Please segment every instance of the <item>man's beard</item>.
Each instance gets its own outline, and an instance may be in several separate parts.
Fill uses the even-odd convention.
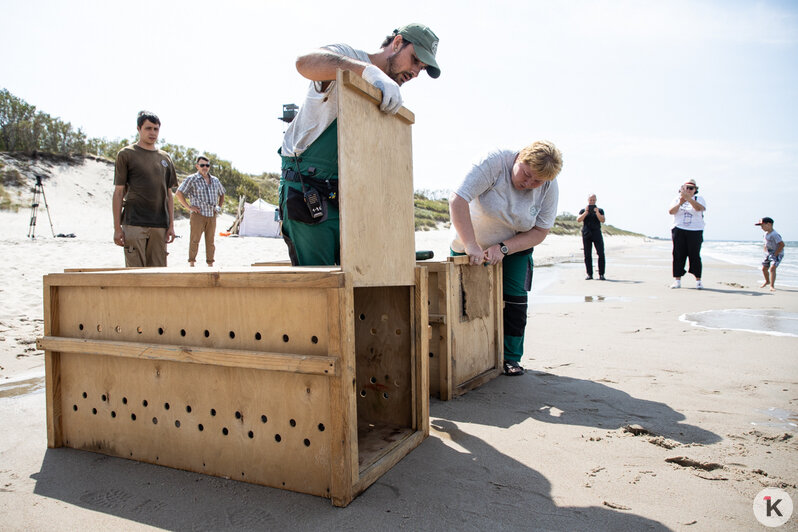
[[[396,58],[401,51],[404,47],[387,58],[387,64],[388,70],[387,75],[399,85],[401,86],[404,82],[403,77],[404,71],[397,71],[395,67]]]

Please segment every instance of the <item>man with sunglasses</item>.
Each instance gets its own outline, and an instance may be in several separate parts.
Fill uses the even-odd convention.
[[[689,179],[679,188],[679,195],[669,209],[669,213],[674,216],[672,230],[673,254],[672,271],[674,279],[671,288],[677,289],[681,287],[681,278],[685,273],[685,263],[689,257],[689,272],[696,277],[696,289],[703,289],[702,278],[702,264],[700,254],[701,246],[703,241],[704,215],[706,208],[706,203],[703,197],[698,196],[698,188],[695,180]]]
[[[210,160],[204,156],[199,156],[196,161],[197,173],[190,175],[181,183],[176,194],[177,199],[184,207],[190,211],[190,239],[188,260],[191,267],[194,267],[201,237],[204,235],[207,266],[212,266],[214,262],[215,249],[214,241],[216,224],[216,214],[221,211],[224,200],[225,190],[218,178],[210,174]],[[190,203],[187,202],[186,194]]]
[[[113,202],[114,234],[114,243],[125,248],[125,267],[154,267],[167,265],[166,245],[175,239],[172,188],[178,186],[176,172],[170,156],[164,151],[156,148],[161,122],[155,114],[147,111],[140,111],[137,118],[138,142],[124,148],[118,153],[115,166]]]
[[[345,44],[328,45],[299,57],[296,62],[297,72],[311,81],[304,103],[285,133],[283,144],[278,152],[282,158],[282,173],[279,190],[279,200],[283,235],[293,265],[332,265],[340,263],[338,193],[337,105],[338,89],[335,82],[337,69],[350,70],[382,91],[381,111],[395,115],[403,105],[399,86],[417,77],[423,69],[434,79],[441,74],[435,57],[439,38],[426,26],[414,23],[396,30],[384,40],[379,51],[371,54],[353,48]]]

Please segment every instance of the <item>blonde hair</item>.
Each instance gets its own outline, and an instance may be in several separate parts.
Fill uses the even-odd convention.
[[[532,144],[524,148],[520,151],[518,156],[520,161],[529,165],[537,174],[538,178],[546,181],[550,181],[557,177],[562,168],[563,162],[562,155],[559,149],[550,141],[537,141]]]

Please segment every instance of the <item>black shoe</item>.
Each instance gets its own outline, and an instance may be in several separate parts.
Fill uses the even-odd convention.
[[[523,375],[525,371],[524,368],[514,361],[504,360],[503,366],[504,374],[508,376],[514,376]]]
[[[606,280],[604,275],[600,275],[599,278],[601,280]]]
[[[591,280],[593,279],[592,275],[587,275],[585,278],[585,280]]]

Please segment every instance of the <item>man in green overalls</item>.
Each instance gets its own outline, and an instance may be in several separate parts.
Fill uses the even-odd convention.
[[[424,70],[434,79],[441,74],[435,58],[438,42],[437,36],[426,26],[413,23],[396,30],[383,41],[379,52],[370,54],[343,44],[329,45],[299,57],[296,63],[298,72],[311,81],[305,102],[285,133],[283,144],[279,151],[282,158],[282,173],[279,190],[279,198],[283,236],[293,265],[332,265],[340,263],[340,233],[338,204],[337,87],[335,81],[337,68],[352,71],[382,91],[380,110],[394,115],[403,106],[399,86],[416,77]]]

